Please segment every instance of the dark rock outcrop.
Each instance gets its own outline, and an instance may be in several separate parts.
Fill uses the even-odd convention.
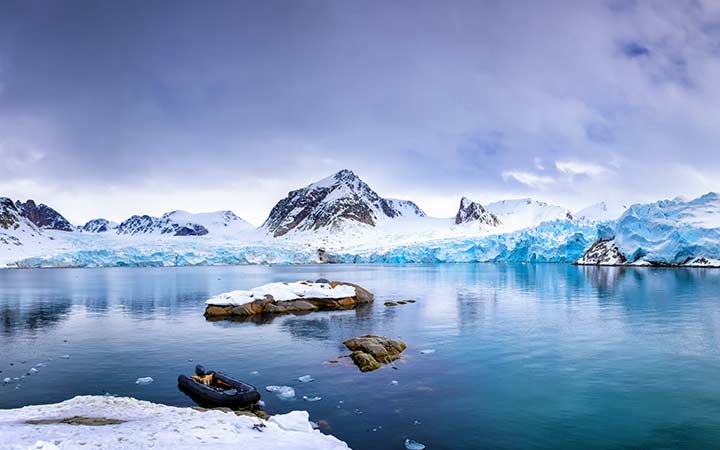
[[[52,208],[42,203],[38,205],[31,199],[24,203],[17,201],[15,205],[20,214],[29,220],[39,228],[44,229],[64,231],[74,231],[74,227],[62,215]]]
[[[324,228],[335,229],[347,222],[355,222],[374,227],[379,218],[395,218],[403,216],[425,216],[424,212],[412,202],[405,200],[386,199],[382,198],[350,170],[341,170],[332,176],[312,184],[304,188],[290,192],[287,197],[276,204],[262,227],[275,237],[282,236],[293,230],[310,231]]]
[[[343,341],[343,344],[353,353],[349,356],[362,372],[375,370],[381,367],[380,363],[388,364],[395,360],[399,359],[401,352],[407,348],[407,345],[402,341],[374,335],[365,335]]]
[[[500,220],[492,213],[486,209],[480,204],[472,201],[465,197],[462,197],[459,208],[455,218],[455,224],[471,223],[472,222],[486,225],[492,227],[496,227],[501,225]]]

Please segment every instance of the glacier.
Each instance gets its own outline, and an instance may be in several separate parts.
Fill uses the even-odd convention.
[[[720,265],[720,194],[712,192],[692,200],[680,198],[630,206],[611,227],[599,228],[598,240],[603,242],[607,252],[617,252],[626,260],[625,264],[642,265],[681,265],[714,266]],[[582,264],[603,264],[589,255],[585,255],[578,262]]]
[[[598,234],[598,224],[587,221],[561,220],[560,219],[541,223],[536,227],[505,234],[488,235],[476,238],[446,239],[393,246],[382,248],[363,247],[351,248],[344,251],[330,252],[326,255],[327,261],[339,263],[451,263],[474,262],[524,262],[571,263],[580,258],[587,247],[595,241]]]

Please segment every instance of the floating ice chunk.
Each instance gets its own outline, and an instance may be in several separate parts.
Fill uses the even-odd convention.
[[[60,358],[65,359],[69,359],[70,357],[70,355],[68,354],[64,354],[66,355],[61,355]]]
[[[390,384],[391,383],[393,385],[397,385],[399,382],[396,380],[391,380]]]
[[[30,369],[28,373],[30,374],[34,374],[38,372],[38,370],[34,367]]]
[[[314,402],[322,400],[322,397],[316,396],[313,397],[303,396],[303,400],[310,402]]]
[[[305,383],[314,381],[314,378],[310,375],[305,375],[298,378],[299,381]]]
[[[251,370],[250,375],[258,375],[259,372],[256,370],[252,371]]]
[[[315,422],[311,421],[310,422],[311,427],[315,430],[320,428],[319,424]]]
[[[420,354],[430,354],[435,353],[435,349],[425,349],[420,351]]]
[[[306,411],[293,411],[286,414],[272,416],[268,421],[277,424],[282,429],[288,431],[309,432],[314,431],[309,421],[309,413]]]
[[[7,384],[11,382],[13,380],[9,377],[5,377],[3,380],[3,383]]]
[[[41,363],[36,364],[35,367],[45,367],[45,364],[41,362]]]
[[[146,385],[154,382],[154,379],[151,377],[141,377],[136,380],[135,384],[142,385]]]
[[[271,385],[266,387],[266,391],[276,393],[277,397],[283,400],[287,400],[295,397],[295,391],[292,387],[286,386],[279,386]]]
[[[266,405],[264,401],[260,400],[259,399],[257,403],[256,403],[258,407],[263,408],[261,407],[265,407],[265,405]]]
[[[426,448],[426,446],[414,440],[407,438],[406,439],[404,443],[406,449],[409,450],[422,450]]]

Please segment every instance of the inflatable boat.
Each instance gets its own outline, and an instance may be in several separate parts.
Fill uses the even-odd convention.
[[[212,407],[246,408],[260,401],[260,395],[257,389],[253,386],[218,372],[207,371],[199,364],[195,369],[196,375],[189,377],[183,374],[178,377],[178,388],[201,406]]]

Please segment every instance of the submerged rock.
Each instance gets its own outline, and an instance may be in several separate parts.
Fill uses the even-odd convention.
[[[374,335],[365,335],[344,341],[343,343],[347,348],[353,352],[350,356],[355,364],[364,372],[375,370],[381,367],[381,363],[388,364],[400,358],[400,353],[406,349],[407,345],[402,341]]]

